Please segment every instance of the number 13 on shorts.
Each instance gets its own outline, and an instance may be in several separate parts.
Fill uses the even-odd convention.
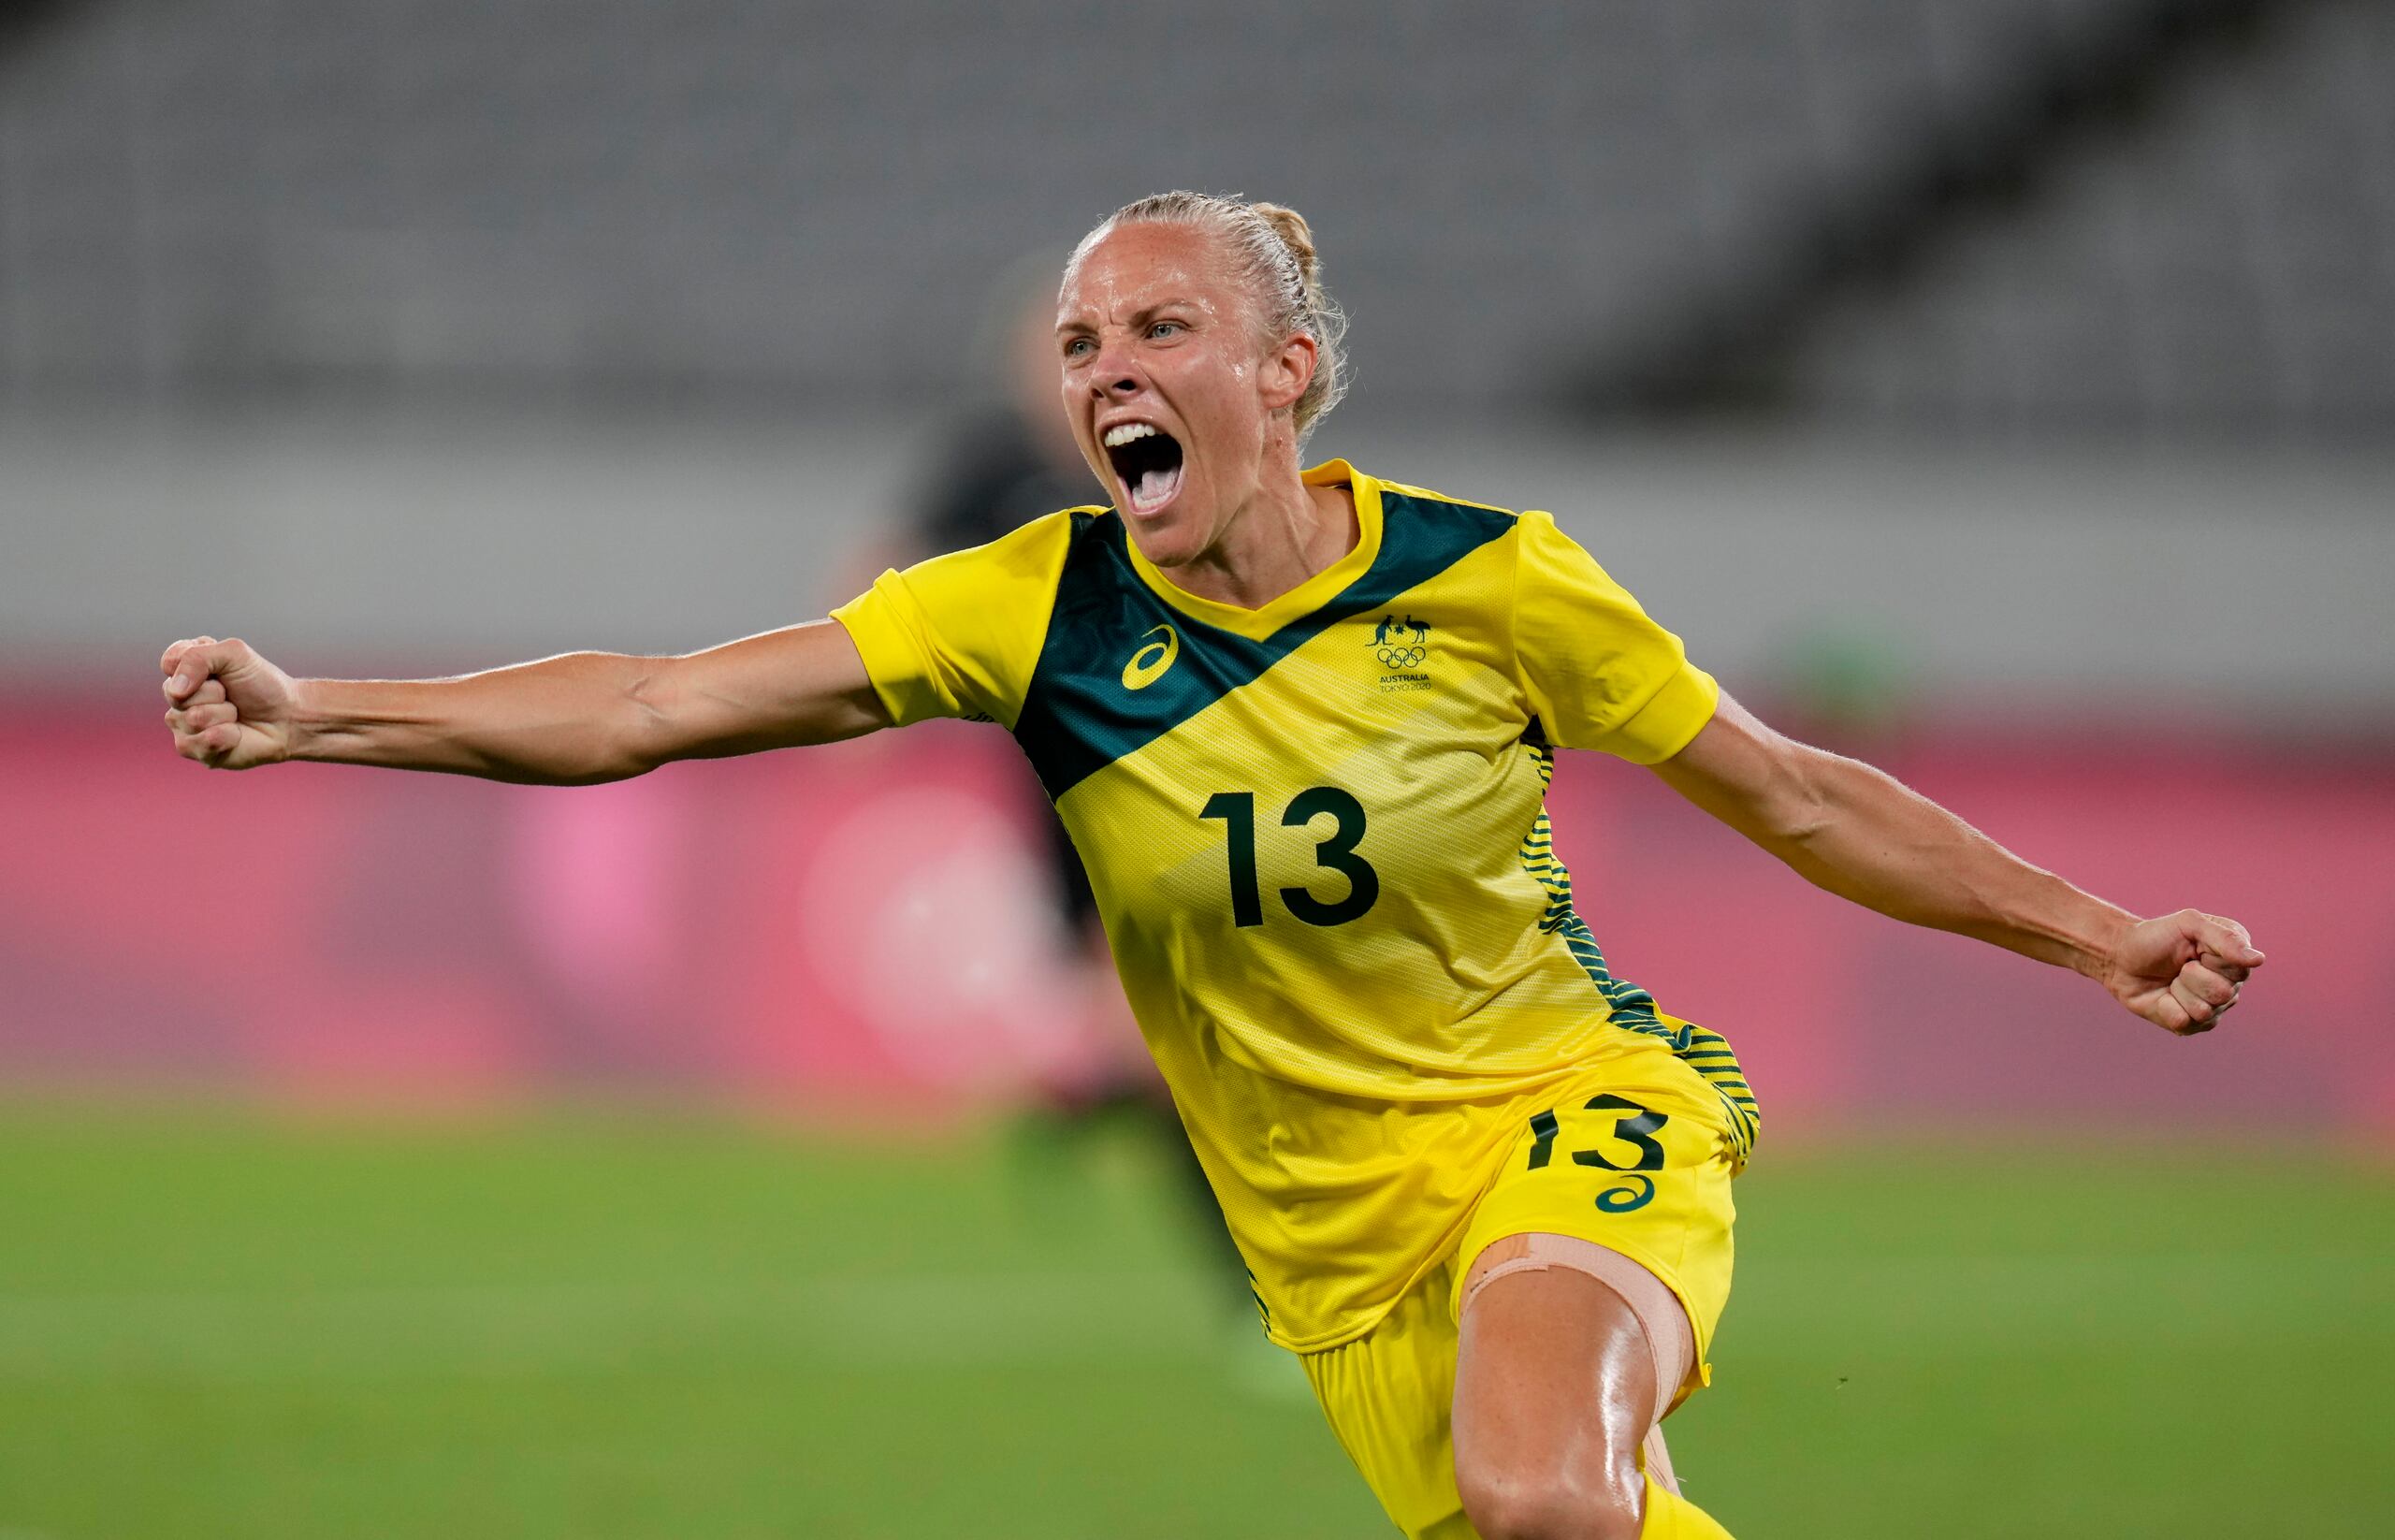
[[[1612,1137],[1634,1146],[1638,1154],[1635,1165],[1618,1165],[1601,1150],[1587,1149],[1573,1151],[1571,1158],[1576,1164],[1629,1174],[1626,1183],[1599,1192],[1594,1200],[1599,1209],[1610,1213],[1626,1213],[1645,1206],[1654,1197],[1655,1184],[1647,1173],[1662,1170],[1666,1157],[1663,1146],[1653,1136],[1669,1123],[1668,1114],[1655,1111],[1618,1096],[1603,1094],[1587,1100],[1584,1111],[1624,1112],[1616,1123]],[[1561,1126],[1552,1110],[1534,1115],[1530,1124],[1534,1138],[1525,1165],[1530,1170],[1545,1168],[1551,1158]]]
[[[1548,1233],[1575,1237],[1622,1253],[1658,1275],[1688,1306],[1702,1355],[1728,1292],[1733,1257],[1733,1149],[1729,1123],[1710,1087],[1686,1067],[1659,1053],[1652,1076],[1611,1073],[1599,1084],[1587,1078],[1558,1095],[1554,1104],[1525,1115],[1500,1171],[1475,1209],[1460,1250],[1459,1279],[1484,1246],[1509,1234]]]

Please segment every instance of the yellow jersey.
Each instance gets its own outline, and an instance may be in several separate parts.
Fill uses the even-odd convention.
[[[1360,529],[1354,550],[1287,594],[1254,611],[1187,594],[1144,559],[1110,509],[1079,508],[1042,517],[990,545],[889,574],[837,610],[893,723],[945,717],[993,719],[1015,734],[1084,860],[1126,994],[1248,1266],[1270,1337],[1301,1352],[1357,1339],[1452,1249],[1527,1120],[1612,1056],[1661,1038],[1718,1090],[1741,1158],[1755,1131],[1754,1101],[1726,1042],[1661,1013],[1650,995],[1615,977],[1573,904],[1543,805],[1559,745],[1654,763],[1680,750],[1714,713],[1717,685],[1546,513],[1516,514],[1367,476],[1336,459],[1304,472],[1308,484],[1349,487]]]

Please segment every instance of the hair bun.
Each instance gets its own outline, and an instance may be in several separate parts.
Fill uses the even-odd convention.
[[[1253,211],[1266,221],[1296,257],[1302,280],[1311,287],[1317,283],[1318,260],[1310,227],[1304,218],[1293,209],[1267,202],[1256,202],[1250,205]]]

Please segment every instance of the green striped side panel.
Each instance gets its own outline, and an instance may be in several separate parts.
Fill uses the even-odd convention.
[[[1759,1127],[1759,1111],[1751,1090],[1726,1039],[1694,1024],[1668,1025],[1662,1017],[1651,994],[1613,975],[1595,937],[1574,907],[1570,873],[1554,852],[1551,823],[1543,805],[1518,851],[1523,867],[1540,885],[1549,899],[1538,928],[1558,936],[1606,1000],[1613,1024],[1663,1039],[1679,1058],[1713,1085],[1727,1112],[1737,1160],[1743,1162],[1751,1152]],[[1531,750],[1543,787],[1551,786],[1554,770],[1553,747],[1533,742]]]

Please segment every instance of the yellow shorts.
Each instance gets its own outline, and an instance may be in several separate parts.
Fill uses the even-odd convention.
[[[1680,1396],[1710,1381],[1709,1344],[1729,1293],[1733,1263],[1731,1184],[1739,1154],[1727,1112],[1710,1085],[1658,1042],[1652,1052],[1613,1063],[1529,1120],[1500,1175],[1479,1200],[1458,1252],[1421,1278],[1366,1337],[1300,1358],[1336,1435],[1400,1530],[1417,1540],[1474,1540],[1458,1494],[1449,1428],[1458,1349],[1458,1301],[1470,1261],[1488,1244],[1509,1234],[1546,1232],[1584,1239],[1634,1258],[1669,1286],[1686,1309],[1695,1336],[1696,1358]]]

